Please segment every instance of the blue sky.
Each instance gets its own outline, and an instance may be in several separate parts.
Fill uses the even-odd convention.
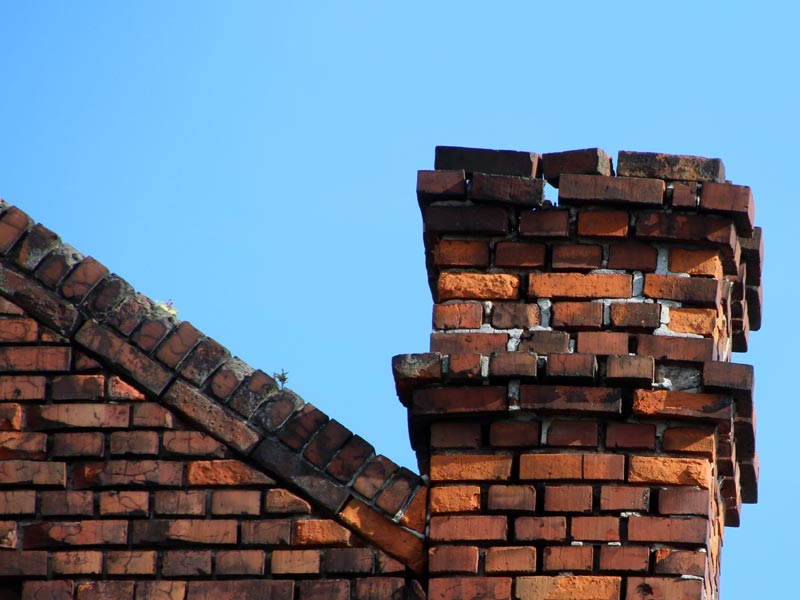
[[[751,336],[751,352],[734,358],[756,365],[761,485],[759,506],[745,506],[741,529],[728,529],[723,560],[723,599],[732,600],[786,594],[777,572],[790,569],[798,527],[794,519],[795,463],[788,441],[797,438],[786,408],[798,396],[789,375],[796,370],[788,329],[794,325],[796,286],[793,238],[800,216],[792,185],[798,156],[798,7],[790,2],[435,2],[344,2],[37,2],[0,4],[0,194],[155,299],[172,298],[181,315],[257,368],[289,371],[289,386],[403,465],[416,465],[407,443],[405,415],[394,395],[390,356],[427,350],[431,305],[424,270],[420,218],[414,193],[416,169],[432,168],[436,144],[516,149],[543,152],[598,146],[615,155],[621,149],[723,157],[730,180],[752,186],[767,242],[764,328]]]

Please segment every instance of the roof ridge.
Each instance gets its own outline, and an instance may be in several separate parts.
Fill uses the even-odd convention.
[[[123,374],[209,434],[230,446],[251,463],[268,471],[389,554],[418,572],[424,569],[425,508],[428,488],[420,476],[375,452],[373,446],[262,371],[249,366],[216,341],[145,296],[92,257],[86,257],[18,208],[0,199],[0,295],[24,308],[30,315],[90,353],[96,360]]]

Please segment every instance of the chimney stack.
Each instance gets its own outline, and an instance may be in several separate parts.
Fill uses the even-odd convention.
[[[428,523],[429,599],[516,598],[523,600],[710,600],[718,597],[723,526],[739,526],[741,504],[757,500],[758,461],[755,449],[752,366],[731,363],[732,352],[747,351],[749,331],[760,328],[762,243],[750,188],[727,182],[721,159],[620,151],[614,174],[612,157],[598,148],[547,154],[438,146],[434,171],[419,171],[417,193],[423,216],[426,263],[434,303],[430,353],[396,356],[393,365],[399,397],[408,409],[410,434],[422,475],[429,477]],[[545,199],[545,181],[559,190],[557,206]]]

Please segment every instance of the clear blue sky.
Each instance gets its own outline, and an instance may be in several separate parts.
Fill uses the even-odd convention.
[[[798,156],[798,9],[796,3],[762,2],[355,2],[0,2],[0,194],[154,299],[172,298],[181,315],[257,368],[289,371],[289,386],[402,464],[416,465],[407,443],[405,415],[394,395],[389,359],[394,354],[427,350],[431,304],[424,271],[420,218],[414,193],[416,169],[432,168],[435,144],[550,151],[599,146],[615,155],[620,148],[723,157],[731,180],[754,187],[758,222],[767,232],[764,328],[751,336],[751,352],[735,358],[757,366],[761,504],[744,508],[742,529],[726,531],[722,591],[724,600],[787,596],[782,572],[794,572],[796,516],[795,420],[787,408],[798,399],[792,329],[796,327],[796,228],[800,218],[794,187]]]

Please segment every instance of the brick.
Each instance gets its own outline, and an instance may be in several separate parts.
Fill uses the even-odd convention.
[[[402,595],[407,588],[409,596],[415,594],[419,597],[422,597],[420,587],[413,581],[407,584],[405,579],[401,577],[381,577],[371,576],[371,577],[355,579],[355,596],[360,600],[382,600],[386,598],[402,597]]]
[[[165,452],[172,454],[190,456],[220,456],[224,451],[224,446],[212,437],[202,432],[179,430],[181,431],[164,431],[162,435],[162,446]]]
[[[527,410],[536,410],[541,412],[556,413],[579,411],[588,414],[618,414],[621,410],[621,391],[616,388],[603,388],[541,385],[520,385],[520,406]]]
[[[224,347],[216,341],[210,338],[206,338],[197,344],[184,361],[181,366],[180,374],[191,382],[197,385],[202,385],[215,370],[230,358],[230,352]]]
[[[234,392],[245,379],[253,374],[254,370],[248,365],[239,359],[235,357],[226,361],[216,372],[211,380],[210,389],[214,396],[220,399],[225,400],[229,399]]]
[[[401,517],[399,523],[405,527],[421,533],[425,532],[427,524],[428,506],[428,487],[421,485],[416,491],[404,509]]]
[[[134,296],[134,289],[128,282],[115,275],[109,275],[99,281],[86,297],[84,301],[84,305],[88,312],[99,320],[109,314],[109,312],[122,302],[127,299]]]
[[[654,303],[637,303],[611,303],[610,308],[610,317],[611,323],[614,328],[621,328],[639,330],[656,329],[660,324],[660,304]]]
[[[669,543],[702,544],[707,544],[707,534],[708,522],[706,518],[696,517],[667,517],[637,516],[628,517],[628,541],[639,541]]]
[[[121,431],[119,432],[113,432],[110,436],[110,451],[112,455],[122,455],[126,454],[145,455],[158,455],[159,445],[158,433],[154,431]]]
[[[687,487],[672,487],[659,490],[658,499],[658,513],[665,515],[675,514],[678,515],[701,515],[708,516],[711,508],[711,496],[709,490]]]
[[[231,405],[245,417],[265,431],[273,432],[279,429],[290,418],[304,406],[304,400],[289,389],[280,389],[272,394],[264,401],[251,411],[240,412],[233,400]]]
[[[155,583],[188,585],[188,593],[187,600],[208,600],[218,598],[258,598],[273,599],[294,598],[295,582],[290,580],[272,580],[259,579],[253,580],[201,581],[191,581],[187,583],[179,582],[153,582]],[[181,595],[175,595],[174,600],[180,600],[184,597],[181,591]],[[332,597],[331,600],[339,600]],[[152,597],[147,596],[147,600]],[[173,599],[172,595],[169,600]]]
[[[65,516],[69,515],[82,516],[91,516],[94,511],[93,495],[91,491],[60,491],[44,491],[40,492],[40,511],[43,516]]]
[[[569,330],[590,329],[601,329],[603,324],[603,304],[599,302],[557,302],[552,305],[551,312],[551,325],[556,328]]]
[[[124,428],[129,426],[129,406],[121,405],[80,403],[82,404],[64,404],[39,406],[30,408],[27,413],[29,425],[32,429],[41,430],[57,429],[70,427],[81,428]]]
[[[39,328],[37,322],[31,319],[23,318],[7,318],[5,319],[0,319],[0,343],[18,343],[33,342],[37,341],[39,333]]]
[[[650,356],[657,360],[668,360],[690,362],[704,362],[715,359],[713,340],[709,339],[688,338],[664,336],[644,335],[637,335],[637,353],[641,355]]]
[[[703,387],[712,391],[717,390],[728,391],[739,397],[750,399],[754,385],[754,374],[752,365],[714,361],[703,363]],[[742,416],[750,416],[746,414]]]
[[[571,535],[574,540],[593,541],[617,541],[620,539],[619,534],[619,518],[610,516],[576,516],[571,518]]]
[[[535,330],[533,331],[523,332],[518,350],[520,352],[534,352],[540,354],[565,353],[569,351],[569,334],[562,331],[551,331]]]
[[[454,578],[431,578],[428,587],[428,600],[454,600],[470,598],[485,600],[502,600],[511,598],[511,587],[512,581],[510,577],[458,577]]]
[[[599,175],[612,176],[612,159],[606,152],[599,148],[590,148],[585,149],[543,154],[541,160],[544,179],[558,188],[559,176],[564,173]]]
[[[498,175],[479,172],[474,172],[467,193],[469,200],[496,202],[534,208],[541,206],[544,200],[544,181],[527,176],[522,177],[506,175]]]
[[[16,549],[18,545],[17,523],[13,521],[0,521],[0,548],[12,549]]]
[[[258,370],[252,372],[239,387],[231,397],[228,404],[234,410],[246,418],[250,418],[255,413],[257,408],[264,403],[266,399],[276,394],[279,390],[279,385],[275,380],[262,371]]]
[[[482,358],[480,354],[460,354],[452,353],[449,357],[449,365],[447,375],[449,381],[464,380],[475,380],[481,378],[482,364]]]
[[[538,360],[536,355],[525,352],[501,352],[494,355],[490,358],[489,371],[492,376],[507,376],[530,377],[536,377],[538,366]]]
[[[0,515],[17,515],[32,514],[36,512],[36,492],[33,490],[0,490]]]
[[[647,356],[625,355],[612,355],[607,358],[605,382],[613,385],[650,386],[654,380],[654,361],[652,357]]]
[[[633,408],[634,414],[646,417],[665,417],[695,418],[718,420],[729,420],[732,415],[732,406],[730,396],[700,393],[657,390],[634,390]]]
[[[433,329],[476,329],[481,326],[483,317],[483,306],[477,303],[458,303],[456,304],[434,305],[433,314]]]
[[[571,174],[564,174],[559,180],[559,205],[596,203],[600,204],[617,203],[645,206],[662,205],[665,189],[665,183],[659,179],[639,178],[621,178],[593,175]]]
[[[631,456],[629,462],[628,481],[634,483],[643,483],[673,485],[694,485],[709,489],[712,483],[712,466],[710,462],[704,459],[656,457],[646,456]]]
[[[56,552],[52,554],[52,568],[55,575],[99,575],[102,573],[103,557],[103,553],[98,551],[70,551],[66,552]]]
[[[230,490],[216,490],[211,493],[211,510],[213,515],[260,515],[261,501],[260,491]]]
[[[14,316],[24,316],[25,312],[19,307],[13,303],[3,298],[4,299],[0,299],[0,314]]]
[[[593,491],[591,486],[558,486],[546,485],[545,490],[544,510],[548,512],[559,512],[574,513],[591,512],[593,501]]]
[[[325,557],[325,569],[327,573],[341,573],[354,574],[359,573],[368,574],[372,573],[375,560],[374,551],[369,548],[337,548],[327,550]]]
[[[182,581],[168,581],[164,580],[156,581],[148,581],[138,581],[136,587],[136,600],[184,600],[186,588],[187,583]],[[206,586],[206,581],[199,585]],[[216,582],[208,582],[212,585]]]
[[[615,211],[591,210],[578,212],[577,229],[578,236],[594,237],[617,238],[626,238],[628,233],[629,215],[626,211]]]
[[[379,455],[372,458],[363,469],[353,484],[353,488],[359,493],[368,498],[373,498],[377,492],[389,478],[399,467],[394,462],[383,456]]]
[[[479,423],[470,423],[457,422],[455,423],[431,423],[431,446],[435,448],[475,448],[479,447],[481,440],[481,429]]]
[[[487,574],[502,573],[531,573],[536,572],[536,548],[532,546],[516,546],[514,547],[494,547],[486,549],[485,562],[485,569]]]
[[[169,429],[174,427],[174,415],[159,404],[152,402],[137,403],[132,405],[133,410],[132,419],[133,426],[137,428],[154,427]]]
[[[94,457],[98,458],[104,456],[104,434],[95,432],[80,432],[78,433],[63,433],[49,434],[52,441],[50,453],[50,457],[72,457],[77,456]]]
[[[669,270],[674,273],[686,273],[697,276],[709,276],[717,279],[721,279],[723,274],[723,266],[717,249],[697,249],[671,248],[669,251],[669,261],[668,259]]]
[[[117,545],[126,543],[128,522],[123,520],[85,520],[77,521],[41,522],[23,526],[25,549],[47,548],[65,546],[75,546],[110,544]]]
[[[158,520],[132,521],[132,540],[134,544],[174,543],[191,544],[235,544],[237,540],[237,522],[233,520],[218,519],[212,520],[190,519],[177,519],[173,520]]]
[[[546,257],[546,246],[543,244],[520,242],[498,242],[495,246],[494,266],[499,267],[524,268],[544,268]]]
[[[439,302],[452,299],[481,300],[513,300],[519,297],[520,280],[518,276],[509,274],[443,273],[438,277],[437,296]]]
[[[155,575],[157,552],[155,551],[137,550],[111,550],[106,552],[106,569],[108,575]]]
[[[587,274],[565,273],[531,273],[529,279],[528,298],[630,298],[632,291],[632,280],[630,275],[622,274]]]
[[[337,421],[331,420],[320,428],[312,438],[306,447],[303,453],[303,457],[310,462],[318,467],[323,468],[327,465],[339,449],[352,437],[352,433]]]
[[[547,446],[577,447],[597,447],[598,443],[598,425],[596,422],[582,421],[560,421],[556,420],[551,423],[547,431]]]
[[[632,271],[654,272],[657,267],[658,253],[657,249],[649,245],[638,242],[630,241],[621,243],[613,243],[609,244],[607,267],[611,269],[622,269]]]
[[[418,197],[432,200],[437,196],[462,196],[466,194],[466,176],[463,169],[455,170],[439,170],[435,171],[425,170],[418,171],[417,178],[417,185],[416,190]]]
[[[347,482],[351,480],[362,466],[374,453],[374,448],[361,437],[356,435],[349,439],[339,452],[332,460],[327,468],[327,472],[334,476],[338,480],[342,482]]]
[[[540,158],[539,154],[529,152],[482,149],[459,147],[437,146],[435,154],[435,170],[464,170],[468,175],[477,172],[528,177],[536,177]]]
[[[14,244],[33,223],[28,215],[16,207],[12,206],[0,219],[0,252],[5,254],[11,249]]]
[[[533,486],[525,485],[492,485],[489,489],[487,500],[488,510],[494,511],[534,512],[536,509],[536,491]]]
[[[593,558],[594,553],[592,546],[552,546],[542,549],[543,563],[543,571],[588,571],[592,570]]]
[[[457,515],[452,516],[431,516],[429,538],[435,542],[466,541],[477,541],[486,542],[506,540],[508,535],[507,519],[503,516],[469,515]]]
[[[351,532],[334,521],[327,519],[308,519],[295,521],[293,540],[294,544],[298,546],[347,546],[351,544]]]
[[[583,454],[549,454],[525,454],[520,457],[520,478],[524,480],[529,479],[539,480],[562,479],[582,479],[583,470]]]
[[[135,581],[91,581],[78,584],[77,591],[77,600],[132,600],[134,596]]]
[[[112,365],[120,370],[147,390],[155,394],[160,394],[168,384],[170,376],[166,370],[137,350],[121,337],[92,321],[87,321],[76,334],[75,341],[84,347],[106,359]]]
[[[211,572],[211,552],[199,550],[168,550],[163,553],[161,571],[163,575],[168,577],[195,576],[209,575]]]
[[[103,265],[91,257],[87,257],[78,264],[65,279],[61,285],[61,294],[66,298],[75,302],[81,301],[97,283],[99,281],[109,273],[108,269]]]
[[[10,270],[4,266],[0,266],[0,289],[5,297],[14,304],[25,310],[41,324],[63,334],[72,333],[79,319],[78,311],[73,305],[30,279]]]
[[[401,508],[405,505],[407,500],[411,497],[414,490],[419,486],[420,482],[419,476],[404,468],[402,468],[393,474],[392,478],[388,485],[380,492],[376,503],[377,507],[391,515],[396,515]]]
[[[38,577],[47,576],[48,566],[48,553],[43,551],[2,551],[0,554],[0,576],[8,576],[20,578]]]
[[[56,580],[54,581],[27,581],[23,583],[21,600],[72,600],[75,587],[74,581]]]
[[[22,375],[18,376],[4,376],[0,377],[0,396],[7,401],[43,400],[45,392],[45,378],[41,376],[35,376]]]
[[[635,449],[655,449],[655,444],[656,430],[655,425],[650,424],[630,423],[608,423],[606,431],[606,447],[610,449],[618,448]]]
[[[105,379],[104,375],[67,375],[65,376],[56,377],[51,380],[51,392],[50,397],[54,400],[58,401],[69,400],[92,400],[104,397]]]
[[[674,180],[689,181],[725,181],[725,169],[721,159],[682,155],[642,152],[619,151],[618,155],[617,172],[619,176],[630,177],[644,177],[664,179],[670,181]]]
[[[662,443],[663,450],[667,452],[675,452],[698,453],[712,459],[716,456],[716,449],[717,445],[714,430],[709,428],[679,427],[668,428],[663,432]]]
[[[455,233],[479,233],[489,235],[503,235],[509,232],[509,217],[507,208],[494,206],[449,206],[433,205],[423,208],[423,218],[426,232]]]
[[[274,480],[259,471],[240,461],[232,459],[224,459],[221,460],[194,461],[187,463],[186,478],[187,485],[194,486],[209,486],[229,485],[244,486],[267,485],[274,484]]]
[[[205,430],[241,452],[248,453],[254,448],[260,436],[243,422],[228,412],[213,400],[180,381],[176,381],[169,389],[163,397],[164,402],[178,410],[189,419],[202,425]]]
[[[627,354],[629,342],[629,337],[626,333],[601,331],[582,331],[577,333],[577,351],[581,353],[596,354],[596,355]]]
[[[697,207],[699,201],[698,190],[698,186],[697,182],[675,182],[672,187],[671,202],[672,206],[676,208],[686,208],[693,209]]]
[[[583,454],[583,479],[588,480],[620,480],[624,479],[625,467],[625,456],[617,454],[591,454]]]
[[[512,459],[511,455],[493,454],[450,454],[446,455],[438,454],[430,457],[430,477],[432,481],[498,481],[507,480],[511,478]]]
[[[429,571],[432,573],[458,573],[473,574],[477,573],[479,560],[479,549],[474,546],[437,546],[429,549]]]
[[[205,515],[206,494],[205,490],[182,491],[176,490],[171,490],[167,491],[155,491],[155,513],[160,514],[193,515]]]
[[[536,326],[540,324],[540,313],[538,305],[534,304],[504,303],[495,303],[492,312],[492,325],[497,328],[503,329],[512,328],[521,328],[525,329]]]
[[[600,546],[600,551],[599,566],[601,571],[622,571],[647,572],[649,567],[649,561],[650,551],[649,547],[643,546]]]
[[[242,521],[241,526],[241,544],[275,545],[287,545],[290,543],[292,530],[292,521],[288,519],[280,519],[272,518],[272,519],[260,521]]]
[[[645,487],[621,486],[605,485],[601,487],[600,500],[600,508],[604,511],[625,511],[629,510],[640,511],[646,511],[649,509],[650,495],[650,489]]]
[[[539,421],[496,421],[491,424],[490,429],[490,444],[495,447],[505,448],[506,447],[534,447],[539,445],[541,427]]]
[[[418,415],[426,415],[506,411],[507,404],[505,387],[495,386],[482,386],[480,387],[453,387],[418,390],[413,393],[412,413]]]
[[[435,246],[434,257],[434,264],[439,267],[489,267],[489,247],[487,242],[454,240],[442,240]]]
[[[299,581],[295,583],[298,590],[298,598],[309,600],[350,600],[350,581],[346,580],[336,580],[335,579],[320,581]]]
[[[516,595],[519,600],[620,600],[621,578],[605,576],[590,576],[556,575],[554,576],[530,576],[516,578]]]
[[[69,371],[70,355],[70,347],[44,346],[35,347],[25,346],[13,347],[5,346],[0,348],[0,362],[3,366],[5,373],[20,371]]]
[[[704,183],[700,191],[700,202],[699,206],[702,211],[710,211],[728,213],[735,219],[739,233],[744,236],[752,236],[755,217],[755,207],[751,188],[747,186],[734,185],[726,183],[709,182]]]
[[[720,281],[706,278],[672,276],[647,273],[644,277],[644,295],[654,299],[664,299],[690,303],[716,306],[720,303],[721,288]]]
[[[686,575],[697,577],[706,577],[707,573],[706,569],[708,557],[707,553],[688,550],[678,550],[666,548],[658,548],[655,552],[655,563],[654,572],[657,574],[663,574]]]
[[[73,470],[74,484],[75,489],[89,489],[95,487],[134,486],[181,486],[183,482],[183,463],[159,460],[113,460],[108,462],[96,463],[84,463],[76,465]]]
[[[530,212],[525,212],[520,215],[519,228],[519,232],[520,236],[527,237],[568,238],[570,233],[569,222],[570,219],[568,210],[549,210],[537,210]]]
[[[463,354],[474,353],[484,355],[488,355],[494,352],[502,352],[506,350],[508,339],[508,334],[490,333],[431,333],[431,352],[438,352],[444,354]]]
[[[534,541],[538,540],[557,541],[565,540],[567,528],[566,517],[560,516],[554,516],[550,517],[518,517],[514,523],[514,539],[518,541]]]
[[[473,485],[449,485],[445,486],[437,485],[431,488],[430,493],[430,512],[435,514],[444,513],[452,513],[477,512],[481,506],[481,492],[480,487]]]
[[[730,219],[721,217],[680,213],[642,212],[637,216],[636,231],[636,236],[641,239],[648,239],[680,242],[685,241],[690,241],[694,244],[704,243],[717,244],[732,249],[736,241],[736,231]]]
[[[24,484],[40,486],[48,485],[52,486],[65,487],[66,483],[66,466],[64,462],[17,460],[2,460],[0,464],[0,481],[7,485],[16,484]]]
[[[553,246],[551,263],[553,270],[562,270],[571,271],[596,269],[601,267],[602,259],[602,249],[599,245],[579,244],[559,244]]]
[[[367,540],[382,549],[391,549],[392,556],[402,561],[416,572],[421,572],[424,564],[424,542],[409,532],[399,527],[384,516],[357,499],[351,499],[338,514],[340,520]]]
[[[0,460],[20,458],[25,459],[43,459],[45,455],[47,436],[41,433],[5,432],[0,431]],[[6,420],[3,416],[3,412],[0,408],[0,428],[2,428],[2,420]],[[18,409],[13,412],[17,414],[21,420],[21,410]],[[21,421],[19,421],[19,427],[21,427]]]

